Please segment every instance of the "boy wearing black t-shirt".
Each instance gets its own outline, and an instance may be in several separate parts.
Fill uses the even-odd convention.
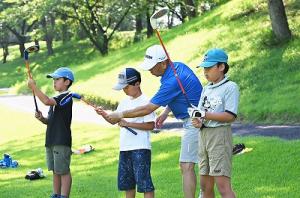
[[[72,139],[71,134],[72,107],[73,103],[72,100],[61,107],[60,102],[69,92],[68,90],[74,81],[74,77],[73,73],[69,68],[61,67],[51,74],[47,74],[47,78],[53,78],[53,85],[55,90],[60,93],[56,96],[51,98],[44,94],[36,85],[34,80],[30,79],[28,81],[28,87],[32,89],[41,102],[50,107],[47,117],[44,117],[40,111],[35,113],[35,117],[43,123],[47,125],[45,145],[46,147],[47,165],[49,171],[53,171],[53,193],[50,198],[65,198],[69,197],[72,181],[70,169]]]

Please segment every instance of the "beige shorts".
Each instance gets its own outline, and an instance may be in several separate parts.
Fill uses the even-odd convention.
[[[202,128],[199,137],[199,155],[200,161],[199,163],[200,175],[219,176],[224,176],[231,177],[232,165],[232,135],[231,126],[220,126],[222,127],[210,128]]]
[[[55,174],[62,175],[66,174],[70,172],[70,168],[71,156],[72,152],[70,147],[66,146],[58,145],[54,145],[56,146],[46,147],[46,154],[48,170],[51,171],[53,171]]]

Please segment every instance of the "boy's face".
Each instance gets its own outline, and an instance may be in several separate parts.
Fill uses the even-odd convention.
[[[64,78],[53,78],[53,85],[55,90],[60,92],[65,91],[68,89],[68,84],[69,86],[70,82],[69,80],[64,80]]]
[[[224,78],[224,74],[223,72],[225,68],[225,65],[223,64],[217,64],[213,66],[208,68],[204,68],[204,74],[207,80],[213,83],[217,83],[223,79]]]
[[[139,94],[140,90],[140,85],[138,81],[135,85],[127,85],[127,86],[123,88],[124,93],[129,96],[134,97],[138,94]]]

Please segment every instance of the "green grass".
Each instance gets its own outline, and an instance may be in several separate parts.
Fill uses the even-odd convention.
[[[295,0],[286,0],[285,2],[289,25],[294,38],[286,44],[279,44],[272,34],[266,1],[260,0],[231,0],[223,3],[211,11],[171,30],[160,32],[172,59],[185,62],[197,73],[204,85],[206,83],[201,69],[196,70],[195,66],[201,62],[203,54],[207,49],[215,47],[223,48],[229,53],[230,75],[232,80],[236,81],[239,85],[241,94],[239,112],[239,120],[247,122],[292,123],[300,123],[300,108],[298,104],[300,89],[299,85],[300,73],[299,67],[300,59],[300,2]],[[142,61],[146,48],[154,44],[158,44],[157,38],[153,37],[138,43],[128,45],[128,35],[122,44],[112,43],[112,46],[129,46],[119,49],[112,49],[109,55],[103,57],[91,47],[88,41],[73,42],[63,45],[59,42],[54,43],[55,55],[51,57],[46,56],[44,42],[40,53],[31,55],[31,65],[34,76],[39,86],[48,93],[52,93],[52,81],[46,79],[45,75],[60,66],[69,66],[75,71],[76,82],[72,88],[75,91],[102,98],[114,102],[125,96],[122,92],[113,91],[111,87],[116,83],[117,74],[122,68],[130,66],[137,67]],[[10,51],[9,63],[0,66],[0,87],[14,87],[15,92],[22,93],[30,93],[26,87],[25,78],[26,73],[23,60],[19,58],[16,45]],[[142,88],[148,96],[154,95],[159,86],[159,79],[155,78],[148,72],[142,72]],[[120,41],[118,36],[115,41]]]
[[[233,160],[233,172],[232,181],[237,197],[249,198],[258,197],[268,198],[297,197],[300,192],[299,186],[300,182],[298,176],[300,159],[296,157],[300,151],[300,141],[287,141],[276,138],[262,137],[240,137],[234,136],[234,143],[243,143],[254,151],[241,155],[235,156]],[[0,106],[0,118],[1,122],[0,129],[0,154],[9,153],[21,165],[16,169],[0,169],[0,191],[1,197],[14,198],[41,197],[48,197],[52,190],[52,175],[47,170],[45,163],[44,140],[45,126],[41,124],[30,114],[16,111]],[[107,127],[98,125],[74,123],[72,127],[73,139],[73,148],[77,148],[85,144],[91,144],[97,149],[89,154],[72,156],[71,166],[73,181],[71,197],[97,197],[101,198],[112,197],[124,197],[117,189],[117,175],[119,132],[118,127]],[[154,184],[156,188],[156,197],[177,198],[183,197],[181,186],[181,177],[178,162],[180,142],[180,132],[167,132],[158,134],[152,134],[152,175]],[[28,170],[42,168],[47,176],[44,180],[29,181],[24,179]],[[138,198],[144,197],[139,193]],[[216,192],[218,198],[221,196]]]

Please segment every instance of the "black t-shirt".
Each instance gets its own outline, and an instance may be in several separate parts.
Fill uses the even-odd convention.
[[[71,147],[72,143],[71,128],[72,112],[72,108],[73,102],[72,100],[66,104],[62,106],[59,105],[60,101],[67,95],[70,93],[68,91],[67,93],[63,93],[55,97],[54,98],[57,104],[56,106],[50,106],[48,114],[48,121],[46,133],[46,139],[45,146],[62,145],[68,146]]]

